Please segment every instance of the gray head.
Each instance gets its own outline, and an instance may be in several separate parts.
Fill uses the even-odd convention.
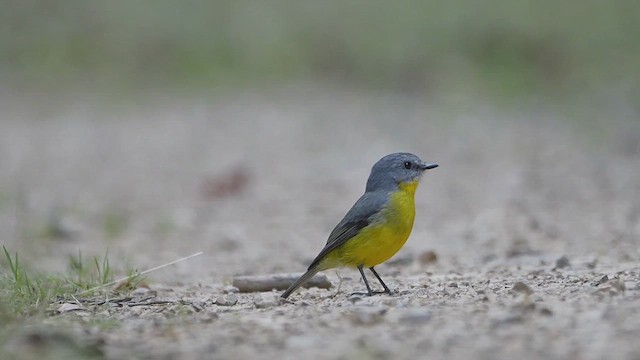
[[[397,189],[400,183],[405,183],[419,180],[425,170],[432,169],[438,166],[437,164],[431,164],[425,163],[416,155],[409,153],[394,153],[385,156],[376,163],[372,168],[366,187],[366,192],[382,190],[393,190]]]

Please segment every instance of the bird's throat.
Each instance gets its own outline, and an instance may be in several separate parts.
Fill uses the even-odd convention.
[[[406,193],[407,195],[414,196],[415,193],[419,183],[419,182],[416,178],[416,180],[408,182],[400,182],[398,186],[399,190]]]

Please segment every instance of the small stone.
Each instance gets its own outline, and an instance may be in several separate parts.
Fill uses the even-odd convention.
[[[556,260],[555,268],[559,268],[558,269],[569,267],[570,265],[569,258],[568,260],[567,256],[563,255],[563,256]]]
[[[454,288],[458,288],[458,284],[455,282],[451,282],[446,286]]]
[[[604,275],[594,283],[594,286],[597,286],[605,283],[609,281],[609,279],[607,275]]]
[[[613,279],[608,282],[608,283],[611,287],[619,292],[624,292],[626,289],[625,282],[620,279]]]
[[[239,289],[237,287],[230,285],[224,287],[223,291],[225,294],[238,293],[239,291]]]
[[[530,295],[533,293],[532,289],[526,284],[523,282],[516,282],[513,286],[512,290],[515,292],[521,293],[525,294]]]
[[[215,300],[215,304],[221,306],[232,306],[237,304],[238,300],[238,299],[237,295],[236,295],[232,293],[221,296],[220,296]]]
[[[380,323],[383,319],[387,311],[387,308],[381,307],[362,307],[354,310],[351,316],[351,320],[353,324],[358,325],[368,325],[368,326]]]
[[[614,296],[623,293],[626,289],[625,282],[620,279],[612,279],[594,291],[593,294],[601,297],[604,296]]]
[[[254,295],[253,302],[256,308],[264,309],[276,306],[280,303],[280,297],[275,295],[276,294],[269,294],[261,295],[259,294],[255,296]]]
[[[402,322],[412,324],[419,324],[428,322],[432,317],[432,313],[430,310],[423,308],[414,308],[407,311],[399,317],[399,321]]]
[[[420,254],[419,259],[419,263],[422,265],[426,265],[434,263],[437,261],[437,256],[435,252],[430,250],[424,252]]]

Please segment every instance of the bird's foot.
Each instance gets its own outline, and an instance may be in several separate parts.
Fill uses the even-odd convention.
[[[382,291],[378,291],[362,292],[355,292],[350,294],[350,296],[369,296],[385,294],[389,295],[393,295],[398,294],[397,290],[386,290]]]

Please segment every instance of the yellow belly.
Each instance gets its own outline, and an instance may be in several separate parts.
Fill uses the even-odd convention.
[[[380,220],[365,227],[355,236],[326,256],[322,263],[324,267],[329,268],[343,266],[355,267],[361,265],[371,267],[387,261],[401,249],[410,235],[413,226],[415,215],[414,195],[418,182],[401,184],[398,191],[391,195],[387,206],[382,210]]]

